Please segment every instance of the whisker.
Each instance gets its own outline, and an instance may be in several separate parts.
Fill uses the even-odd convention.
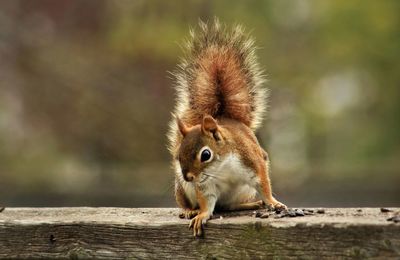
[[[200,183],[201,183],[205,182],[208,178],[212,178],[218,180],[219,178],[218,176],[211,174],[207,173],[203,173],[203,175],[206,177],[201,180],[200,179]]]
[[[206,181],[210,176],[206,175],[204,176],[206,177],[199,181],[201,182],[198,183],[202,183]]]
[[[205,175],[216,179],[220,178],[216,175],[215,175],[207,173],[203,173],[203,175]]]

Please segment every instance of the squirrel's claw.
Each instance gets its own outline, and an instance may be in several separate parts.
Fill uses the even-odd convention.
[[[199,237],[203,235],[203,224],[207,224],[206,223],[210,216],[204,213],[200,213],[190,221],[189,228],[189,229],[193,228],[193,233],[195,237]]]
[[[191,229],[193,227],[194,223],[194,219],[192,219],[189,224],[189,229]]]

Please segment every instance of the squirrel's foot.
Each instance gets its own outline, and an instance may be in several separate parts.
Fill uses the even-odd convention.
[[[280,211],[287,210],[287,206],[284,204],[278,201],[274,206],[275,211]]]
[[[203,232],[203,224],[206,224],[207,220],[210,219],[211,215],[206,212],[203,212],[199,214],[191,220],[189,225],[189,229],[192,229],[193,227],[194,236],[197,237],[202,236]]]
[[[190,219],[194,218],[196,216],[200,213],[200,210],[196,209],[197,210],[185,209],[179,214],[179,217],[183,219],[183,218]]]
[[[280,202],[273,198],[271,202],[267,204],[267,208],[272,211],[282,211],[287,209],[287,206],[284,204]]]

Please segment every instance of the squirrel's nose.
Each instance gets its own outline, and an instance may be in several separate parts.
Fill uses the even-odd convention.
[[[187,173],[183,173],[183,178],[184,176],[185,181],[189,182],[193,181],[194,177],[193,173],[189,172],[185,172]]]

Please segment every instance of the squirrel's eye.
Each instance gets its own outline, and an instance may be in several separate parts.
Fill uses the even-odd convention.
[[[201,153],[201,154],[200,158],[201,162],[206,162],[210,160],[212,156],[212,154],[210,150],[208,149],[204,149]]]

